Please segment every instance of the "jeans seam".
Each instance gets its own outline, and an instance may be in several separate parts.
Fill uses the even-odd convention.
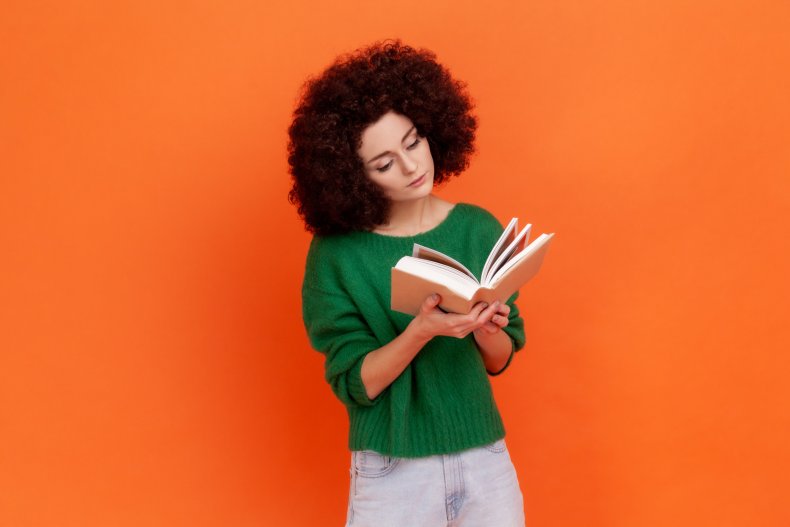
[[[383,477],[387,475],[393,471],[395,467],[399,464],[401,458],[386,456],[381,456],[386,460],[387,464],[381,471],[374,473],[366,473],[358,468],[358,465],[355,461],[354,465],[354,469],[358,476],[364,478],[378,478]]]
[[[484,446],[485,449],[492,453],[498,454],[504,452],[506,449],[506,445],[503,439],[490,444]]]

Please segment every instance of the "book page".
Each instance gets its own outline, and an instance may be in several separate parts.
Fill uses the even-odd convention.
[[[493,281],[497,273],[505,264],[509,260],[523,248],[529,236],[532,224],[527,224],[524,228],[515,238],[510,244],[502,253],[488,271],[487,275],[483,276],[481,283],[484,286],[489,286]]]
[[[415,243],[413,246],[413,250],[412,257],[434,262],[457,270],[463,273],[478,282],[477,278],[462,264],[456,260],[438,251]]]
[[[523,251],[513,258],[494,275],[491,286],[496,290],[498,295],[509,296],[535,275],[539,270],[554,234],[542,234],[537,238]]]
[[[436,283],[441,283],[461,295],[470,299],[479,286],[477,280],[458,270],[440,263],[428,260],[406,256],[401,258],[396,265],[396,268],[413,275],[419,276]]]
[[[482,283],[487,283],[487,277],[491,268],[502,252],[506,248],[512,243],[515,238],[515,234],[518,229],[518,222],[517,218],[512,218],[504,230],[502,234],[490,252],[482,271],[480,281]]]
[[[433,293],[438,293],[442,299],[439,307],[446,311],[461,313],[468,313],[472,306],[471,299],[479,287],[476,281],[457,270],[431,261],[405,256],[391,269],[391,309],[414,315],[418,313],[425,299]]]

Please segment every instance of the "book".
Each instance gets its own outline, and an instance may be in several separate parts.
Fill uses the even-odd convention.
[[[414,243],[412,255],[402,257],[391,270],[391,309],[416,316],[426,298],[436,292],[442,297],[439,308],[447,312],[467,314],[477,302],[484,301],[488,303],[498,300],[504,303],[523,285],[536,275],[542,264],[554,233],[542,234],[527,244],[532,224],[527,225],[519,231],[517,218],[512,218],[489,254],[479,279],[461,263],[443,253]]]

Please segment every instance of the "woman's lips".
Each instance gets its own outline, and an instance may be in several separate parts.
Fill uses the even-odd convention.
[[[426,175],[424,174],[409,184],[408,187],[415,187],[419,186],[425,181]]]

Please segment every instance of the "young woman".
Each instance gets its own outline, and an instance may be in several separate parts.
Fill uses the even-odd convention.
[[[506,303],[478,304],[466,315],[445,313],[437,307],[441,300],[436,294],[426,298],[419,313],[414,317],[390,310],[390,268],[417,243],[449,254],[478,275],[503,226],[488,212],[472,204],[448,202],[432,194],[435,185],[463,172],[473,151],[477,123],[464,85],[453,78],[430,51],[414,49],[397,41],[384,41],[339,58],[326,71],[306,83],[289,130],[289,164],[294,183],[289,196],[314,236],[307,258],[303,287],[303,318],[312,345],[325,356],[326,379],[348,411],[351,481],[347,525],[380,527],[487,526],[503,527],[524,525],[523,500],[504,440],[505,430],[487,377],[502,373],[525,342],[523,323],[513,297]]]

